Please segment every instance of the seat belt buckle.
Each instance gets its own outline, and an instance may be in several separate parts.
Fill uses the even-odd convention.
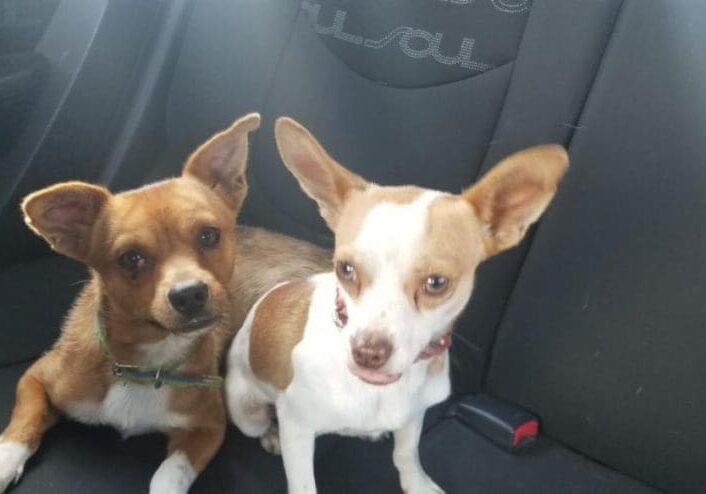
[[[537,417],[517,405],[482,394],[467,395],[450,408],[449,414],[453,416],[501,448],[512,453],[520,453],[526,450],[536,442],[539,432],[539,421]]]

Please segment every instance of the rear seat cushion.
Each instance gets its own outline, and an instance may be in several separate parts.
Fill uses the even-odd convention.
[[[0,298],[4,312],[2,326],[0,333],[0,366],[33,358],[48,350],[59,335],[63,319],[83,283],[89,276],[85,267],[66,258],[54,255],[50,255],[40,258],[0,269]]]
[[[435,425],[424,434],[420,450],[422,462],[428,474],[448,493],[472,493],[535,494],[558,493],[589,494],[645,494],[659,492],[647,486],[613,471],[573,452],[544,437],[525,455],[513,455],[500,449],[453,418],[448,418]],[[384,494],[401,492],[397,475],[392,463],[392,439],[374,443],[364,440],[347,438],[338,442],[332,450],[317,463],[320,492],[333,492]]]

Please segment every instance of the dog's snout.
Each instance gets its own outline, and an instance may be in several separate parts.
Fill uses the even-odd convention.
[[[359,341],[354,340],[352,343],[352,353],[355,363],[361,367],[375,370],[380,368],[386,364],[392,354],[393,346],[388,338],[376,336],[368,336]]]
[[[173,308],[181,314],[187,317],[193,317],[202,312],[205,307],[208,297],[208,285],[202,281],[198,280],[190,280],[190,281],[178,283],[169,291],[168,296],[170,302]]]

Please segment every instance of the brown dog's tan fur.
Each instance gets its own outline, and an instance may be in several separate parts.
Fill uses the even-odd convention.
[[[115,195],[103,187],[77,182],[62,183],[33,193],[24,200],[23,209],[28,226],[50,243],[54,250],[85,263],[91,269],[91,280],[79,295],[64,324],[60,338],[49,352],[34,363],[19,381],[12,418],[0,440],[24,444],[36,451],[44,432],[58,415],[77,403],[100,403],[117,380],[111,373],[112,362],[103,354],[96,337],[97,317],[104,319],[108,344],[117,362],[156,369],[166,363],[152,361],[146,345],[157,343],[176,333],[180,323],[166,296],[171,282],[185,276],[198,276],[209,285],[209,310],[218,316],[214,328],[198,334],[183,355],[185,359],[177,372],[190,375],[218,375],[225,348],[253,302],[278,282],[325,270],[330,264],[330,254],[309,244],[254,228],[233,226],[247,189],[245,178],[248,133],[259,126],[259,115],[250,114],[203,144],[187,161],[182,176]],[[187,418],[188,426],[163,430],[169,437],[168,452],[183,451],[197,473],[203,469],[222,443],[226,422],[221,388],[173,387],[170,394],[169,409]],[[220,240],[216,248],[201,248],[194,241],[205,224],[220,229]],[[139,268],[127,271],[120,263],[121,255],[133,248],[149,254]]]
[[[236,328],[240,328],[250,308],[266,291],[284,280],[303,279],[311,275],[329,270],[332,264],[330,251],[287,236],[252,227],[237,226],[237,265],[231,283],[231,291],[234,295],[233,320]]]

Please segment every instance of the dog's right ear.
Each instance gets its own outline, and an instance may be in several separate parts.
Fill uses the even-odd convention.
[[[238,119],[227,129],[217,133],[204,143],[188,158],[182,174],[192,176],[214,190],[234,211],[238,211],[247,193],[246,170],[248,155],[248,135],[259,128],[261,119],[259,113],[250,113]]]
[[[36,233],[45,239],[55,251],[81,261],[86,261],[90,250],[91,233],[97,219],[110,198],[110,193],[103,187],[80,182],[66,182],[45,188],[28,195],[23,201],[21,206],[26,224]]]
[[[521,241],[530,226],[539,219],[555,194],[559,182],[566,171],[569,163],[569,158],[565,149],[558,145],[540,145],[520,151],[505,158],[485,175],[480,181],[464,192],[463,196],[474,209],[483,228],[483,236],[487,254],[492,255],[516,245]]]
[[[365,180],[347,169],[335,161],[324,149],[308,130],[291,118],[285,117],[279,117],[275,124],[275,138],[280,155],[285,165],[295,176],[304,192],[317,202],[322,216],[330,228],[334,230],[341,210],[351,191],[365,189],[368,185]]]

